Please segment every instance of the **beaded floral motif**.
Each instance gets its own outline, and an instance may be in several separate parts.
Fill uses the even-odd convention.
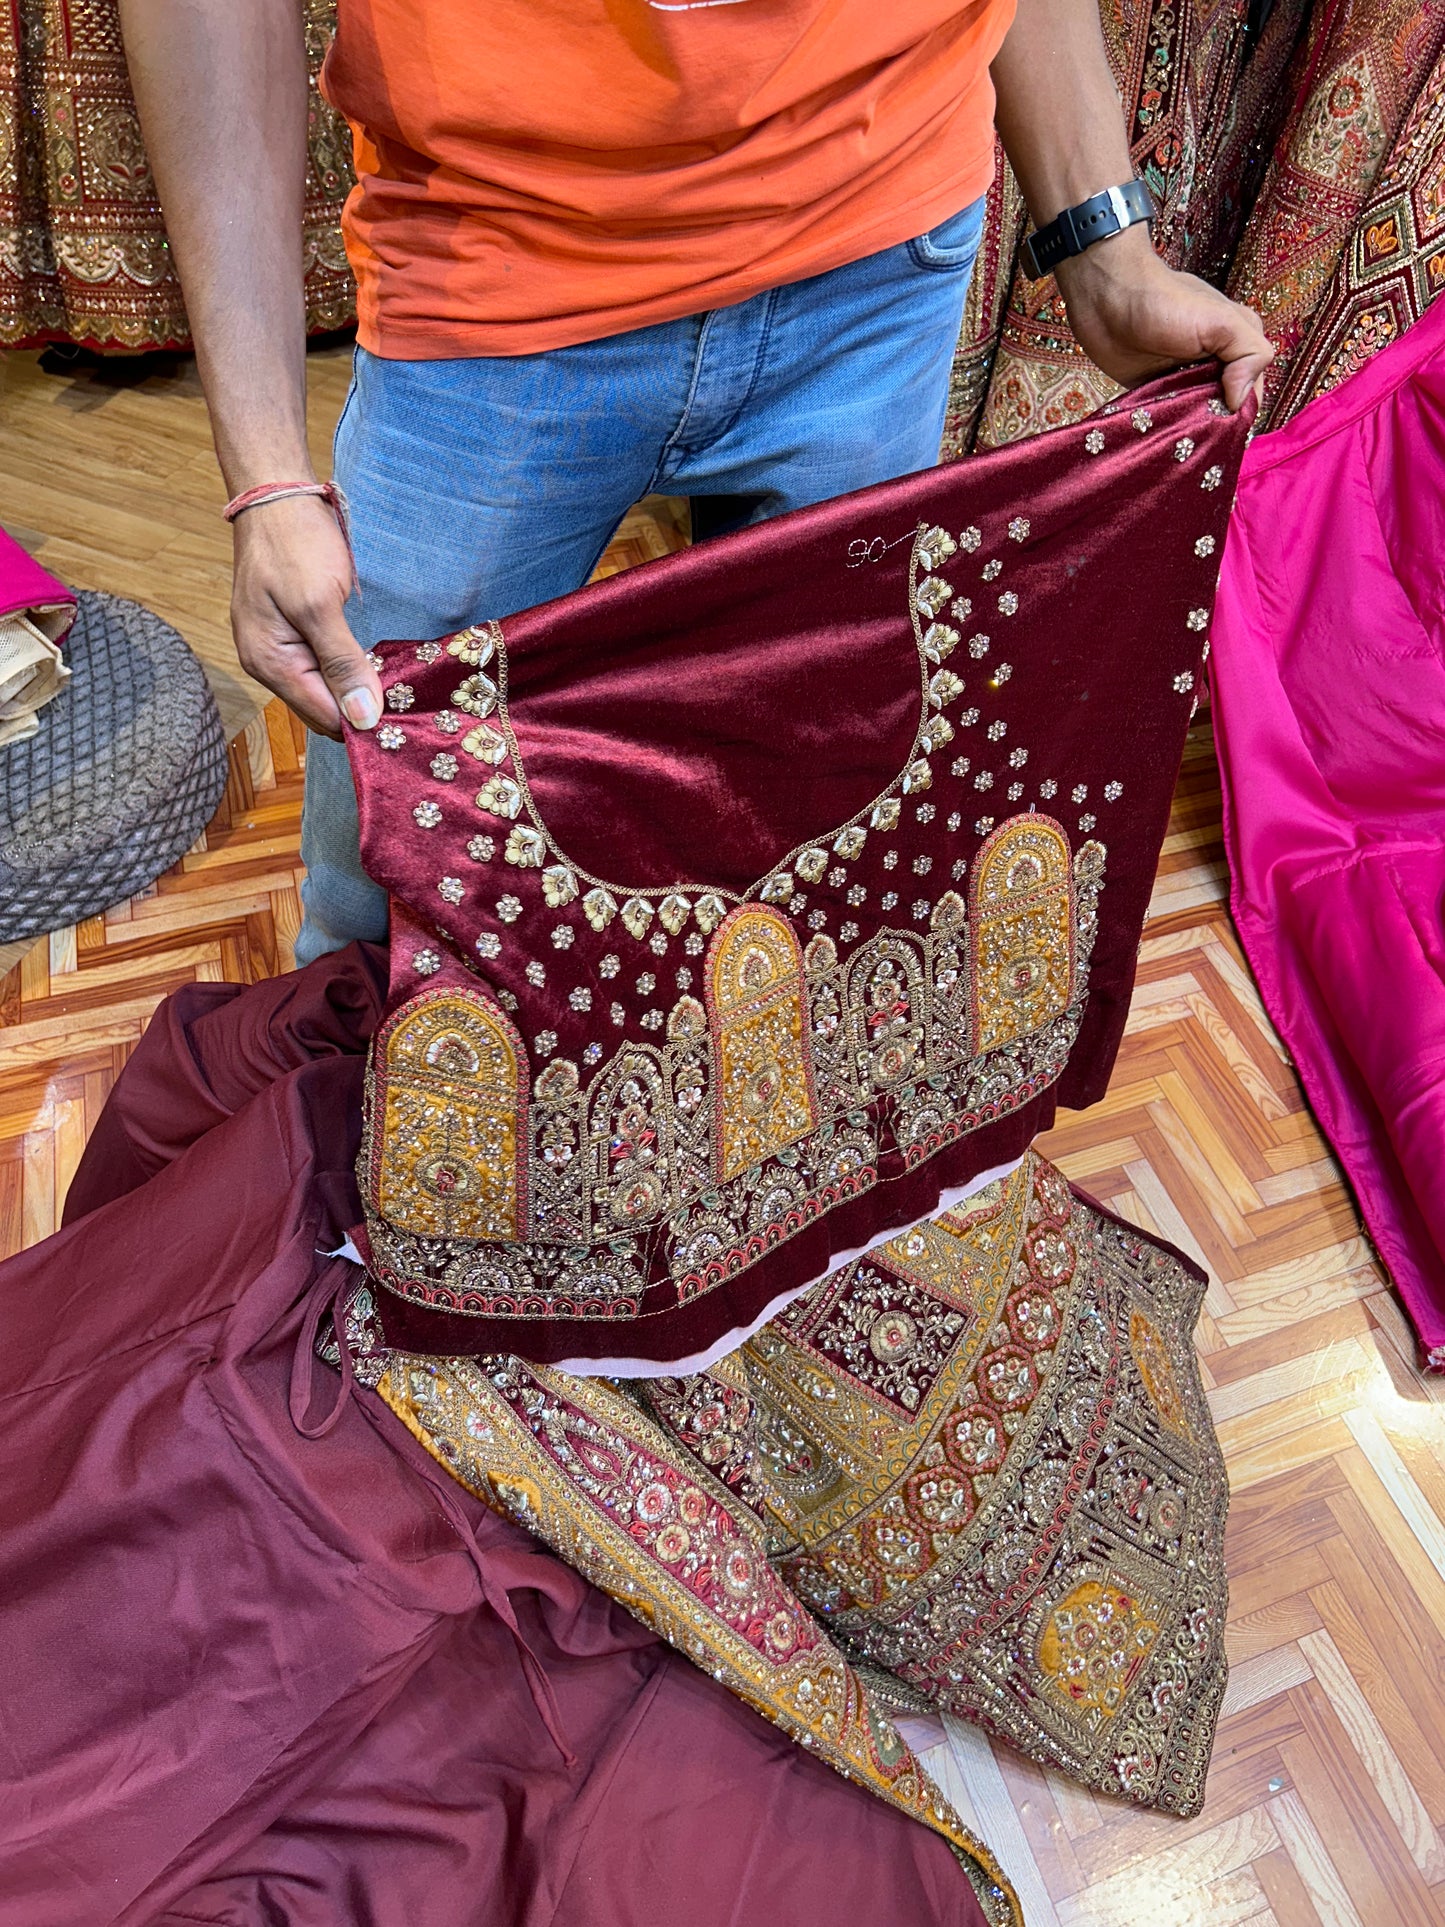
[[[1041,1678],[1071,1711],[1112,1720],[1122,1711],[1141,1670],[1159,1637],[1161,1608],[1135,1591],[1125,1592],[1106,1575],[1081,1581],[1050,1612],[1039,1642],[1038,1659]]]
[[[876,1714],[852,1729],[845,1709],[868,1700],[954,1712],[1092,1787],[1184,1815],[1197,1812],[1225,1678],[1223,1536],[1227,1489],[1190,1341],[1203,1281],[1168,1251],[1080,1202],[1054,1168],[1032,1153],[1017,1172],[935,1221],[924,1221],[820,1284],[708,1373],[616,1386],[510,1360],[431,1360],[392,1355],[381,1393],[443,1464],[789,1731],[891,1800],[901,1791],[887,1764],[903,1758]],[[912,1809],[949,1831],[947,1811]],[[865,1662],[863,1684],[841,1655]]]

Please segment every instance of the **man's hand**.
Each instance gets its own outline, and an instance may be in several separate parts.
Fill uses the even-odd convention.
[[[996,89],[998,130],[1036,226],[1043,227],[1065,209],[1130,179],[1134,171],[1121,110],[1101,31],[1098,0],[1018,0],[1015,18],[991,70]],[[1156,256],[1142,224],[1098,242],[1060,265],[1055,273],[1074,334],[1103,372],[1126,384],[1187,361],[1215,357],[1225,364],[1224,395],[1230,408],[1239,409],[1274,353],[1256,315],[1192,276],[1171,270]]]
[[[339,738],[342,713],[355,728],[371,729],[381,714],[380,681],[345,620],[343,609],[352,585],[351,556],[332,509],[318,497],[292,497],[257,505],[235,520],[235,566],[231,613],[238,655],[246,671],[278,695],[314,730]]]
[[[1169,269],[1154,252],[1141,226],[1099,243],[1060,264],[1055,274],[1076,339],[1097,366],[1118,382],[1128,384],[1180,363],[1213,357],[1224,363],[1223,388],[1227,405],[1237,411],[1275,354],[1257,315],[1194,276]]]

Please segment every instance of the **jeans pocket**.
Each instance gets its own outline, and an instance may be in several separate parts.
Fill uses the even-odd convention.
[[[982,237],[986,197],[982,197],[927,232],[909,241],[907,245],[910,258],[916,267],[933,273],[954,273],[971,267]]]

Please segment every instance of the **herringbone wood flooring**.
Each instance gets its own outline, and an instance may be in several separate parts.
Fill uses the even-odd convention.
[[[963,1731],[935,1764],[1011,1873],[1037,1927],[1445,1927],[1445,1383],[1419,1377],[1408,1333],[1254,989],[1227,919],[1216,771],[1207,726],[1192,736],[1144,942],[1130,1026],[1107,1100],[1056,1128],[1044,1147],[1095,1196],[1196,1254],[1213,1278],[1198,1340],[1234,1488],[1230,1535],[1232,1681],[1204,1813],[1193,1823],[1158,1819],[1088,1795]],[[256,978],[286,966],[296,923],[299,733],[275,704],[234,743],[228,796],[202,843],[144,897],[35,947],[0,986],[0,1253],[46,1235],[104,1095],[161,995],[182,981]],[[621,566],[678,539],[668,517],[627,523],[605,567]],[[193,410],[180,427],[203,434]]]

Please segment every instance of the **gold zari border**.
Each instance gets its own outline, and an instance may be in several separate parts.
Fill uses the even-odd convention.
[[[868,1693],[859,1675],[766,1565],[756,1523],[701,1466],[688,1468],[695,1494],[733,1533],[732,1545],[755,1549],[761,1581],[796,1618],[797,1649],[776,1662],[681,1583],[599,1503],[591,1501],[540,1441],[566,1409],[660,1465],[677,1462],[676,1445],[634,1402],[607,1381],[581,1379],[510,1357],[493,1361],[493,1370],[522,1390],[524,1417],[477,1361],[392,1355],[377,1392],[421,1445],[478,1499],[528,1529],[663,1639],[837,1771],[942,1835],[957,1856],[992,1927],[1025,1927],[1017,1895],[990,1850],[973,1835]],[[894,1770],[885,1772],[870,1735],[889,1753]]]

